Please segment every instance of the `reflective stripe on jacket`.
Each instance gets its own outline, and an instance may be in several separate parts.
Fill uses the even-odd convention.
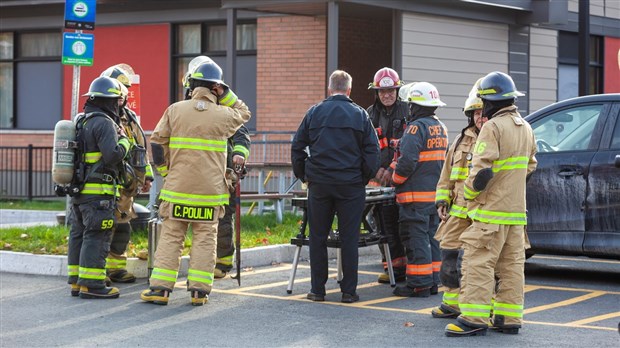
[[[514,105],[502,109],[495,114],[496,116],[486,122],[482,128],[475,145],[471,171],[465,183],[464,192],[465,198],[471,200],[468,204],[468,216],[473,220],[491,224],[510,225],[527,225],[525,193],[526,176],[535,170],[537,162],[535,158],[536,148],[534,135],[530,125],[521,116]],[[484,190],[478,191],[473,188],[473,182],[479,171],[486,168],[492,168],[494,175]]]
[[[413,203],[416,209],[422,209],[428,212],[435,211],[435,191],[445,158],[448,141],[446,126],[434,115],[413,120],[408,123],[404,134],[400,141],[400,154],[392,178],[396,188],[396,199],[398,203],[403,204]]]
[[[194,206],[218,206],[228,204],[229,194],[225,179],[227,139],[232,136],[241,125],[250,119],[251,114],[247,106],[240,99],[231,107],[218,105],[216,97],[205,87],[197,87],[192,94],[192,99],[174,103],[167,108],[151,137],[151,142],[162,146],[164,154],[164,163],[156,163],[160,172],[166,178],[160,196],[164,201]]]
[[[119,196],[113,181],[117,179],[118,167],[126,156],[129,145],[127,138],[118,139],[118,126],[113,119],[100,108],[87,104],[83,113],[76,116],[76,125],[80,123],[80,136],[82,148],[82,156],[79,160],[87,164],[87,173],[96,167],[95,173],[100,175],[91,174],[87,179],[80,193],[72,197],[73,204],[81,204],[87,201],[98,199],[98,196]]]
[[[464,183],[467,178],[473,155],[473,147],[477,139],[476,127],[473,126],[466,129],[463,136],[459,135],[455,140],[449,149],[446,158],[436,189],[436,205],[443,202],[449,207],[449,214],[461,218],[467,218],[467,204],[463,196],[463,191]]]

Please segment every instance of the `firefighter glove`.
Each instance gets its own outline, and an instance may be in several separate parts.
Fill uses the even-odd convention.
[[[237,175],[233,169],[227,167],[226,172],[226,181],[228,186],[229,192],[233,193],[235,192],[235,188],[239,180]]]

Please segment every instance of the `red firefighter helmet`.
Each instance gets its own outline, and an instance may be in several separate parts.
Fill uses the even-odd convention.
[[[387,67],[385,67],[378,70],[375,74],[373,80],[369,85],[369,89],[396,89],[400,88],[403,84],[399,77],[398,73],[394,70]]]

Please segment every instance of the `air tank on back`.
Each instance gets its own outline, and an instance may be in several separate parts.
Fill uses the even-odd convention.
[[[62,120],[57,122],[54,131],[53,158],[52,165],[52,178],[55,184],[66,185],[72,182],[74,171],[75,150],[76,144],[75,140],[76,136],[75,126],[73,122],[69,120]]]

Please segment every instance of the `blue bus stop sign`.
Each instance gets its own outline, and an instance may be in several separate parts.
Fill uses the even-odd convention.
[[[92,34],[64,32],[63,35],[62,64],[68,65],[93,66],[94,48],[94,35]]]
[[[95,24],[96,0],[66,0],[65,7],[65,28],[69,29],[84,30],[94,30]]]

